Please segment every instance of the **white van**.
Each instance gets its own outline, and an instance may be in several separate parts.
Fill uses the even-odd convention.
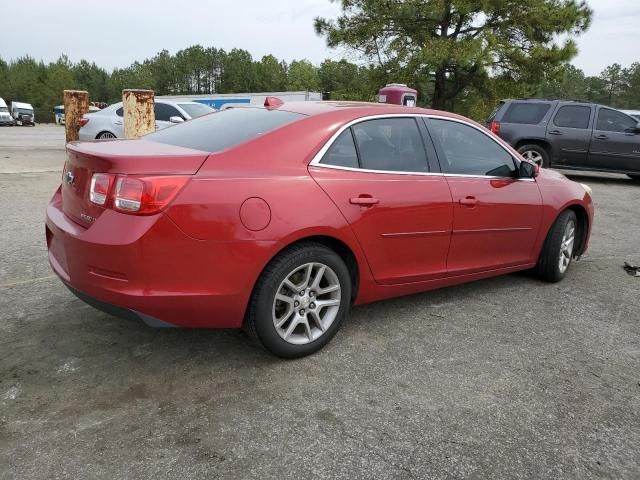
[[[3,98],[0,98],[0,125],[4,126],[5,125],[14,126],[15,122],[13,118],[10,114],[6,103]]]
[[[30,104],[26,103],[19,102],[13,101],[11,103],[10,112],[16,123],[23,126],[30,125],[35,126],[35,117],[33,108]]]

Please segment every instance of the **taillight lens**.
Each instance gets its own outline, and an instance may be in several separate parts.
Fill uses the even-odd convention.
[[[141,179],[122,177],[117,180],[114,198],[114,205],[116,209],[128,212],[139,212],[142,205],[142,199],[144,191],[144,185]]]
[[[189,177],[183,176],[168,176],[142,177],[123,175],[113,175],[96,173],[92,175],[90,194],[90,199],[94,204],[111,207],[118,212],[141,215],[148,215],[158,213],[171,202],[188,181]]]
[[[88,118],[81,118],[79,122],[80,127],[83,127],[89,123],[90,119]]]
[[[98,205],[105,205],[107,200],[113,179],[113,175],[97,173],[91,177],[90,192],[90,201]]]
[[[497,135],[500,133],[500,122],[496,121],[492,121],[490,125],[490,131]]]

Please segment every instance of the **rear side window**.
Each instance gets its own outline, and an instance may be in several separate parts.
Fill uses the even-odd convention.
[[[555,115],[553,122],[556,126],[561,127],[579,129],[587,129],[589,124],[591,108],[586,106],[562,106]]]
[[[431,119],[428,123],[429,129],[436,142],[440,145],[445,158],[440,160],[444,173],[468,175],[508,177],[514,177],[516,172],[515,163],[511,155],[500,145],[494,140],[477,129],[461,123],[452,121]]]
[[[351,130],[352,129],[348,128],[338,136],[338,137],[324,155],[320,163],[327,165],[339,166],[343,167],[358,168],[358,158]]]
[[[429,169],[424,146],[415,118],[386,118],[364,121],[352,126],[353,134],[356,142],[359,155],[361,168],[371,170],[411,172],[429,172]]]
[[[501,121],[505,123],[526,124],[538,124],[544,117],[550,108],[550,104],[546,103],[539,103],[512,103],[508,108]]]
[[[217,152],[230,148],[304,117],[302,114],[279,110],[269,110],[262,108],[233,108],[214,113],[146,135],[145,139],[157,142],[209,152]]]

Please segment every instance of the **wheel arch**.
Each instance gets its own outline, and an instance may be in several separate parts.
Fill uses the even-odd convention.
[[[343,241],[334,236],[321,234],[305,236],[288,243],[272,257],[267,264],[278,255],[290,248],[305,243],[315,243],[320,244],[334,251],[344,262],[349,272],[352,285],[351,302],[353,302],[357,296],[360,280],[360,267],[356,256],[352,248]]]
[[[570,210],[574,212],[578,221],[578,244],[574,250],[574,256],[579,256],[584,253],[590,228],[588,214],[585,208],[579,204],[571,204],[558,214],[559,215],[565,211]]]
[[[540,146],[545,149],[551,157],[551,144],[547,140],[536,138],[524,138],[526,139],[521,139],[515,144],[514,148],[517,150],[523,146],[531,144]]]

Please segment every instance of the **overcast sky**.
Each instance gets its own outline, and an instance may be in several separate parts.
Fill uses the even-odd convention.
[[[326,58],[338,59],[343,57],[344,51],[330,51],[313,30],[313,18],[317,16],[334,17],[340,12],[339,4],[324,0],[157,0],[150,1],[120,0],[99,1],[92,0],[0,0],[0,17],[4,34],[0,36],[0,57],[6,60],[27,54],[38,59],[53,61],[63,52],[73,61],[87,59],[109,69],[131,65],[132,61],[148,58],[164,48],[172,53],[194,44],[229,49],[236,47],[248,50],[257,59],[269,53],[286,60],[306,58],[317,64]],[[640,0],[588,0],[595,13],[591,29],[577,40],[580,52],[573,63],[589,74],[596,74],[615,61],[625,66],[640,60],[638,35],[640,23]],[[65,29],[66,18],[72,19],[69,31]]]

